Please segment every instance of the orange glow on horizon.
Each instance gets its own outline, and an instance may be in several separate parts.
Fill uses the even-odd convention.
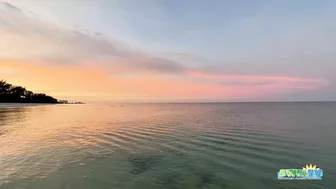
[[[219,99],[238,100],[246,98],[261,98],[285,92],[289,88],[293,87],[291,83],[299,82],[294,87],[305,89],[314,89],[326,83],[322,80],[285,77],[236,75],[209,75],[195,72],[189,74],[189,77],[209,79],[217,79],[225,81],[229,80],[250,83],[248,81],[265,82],[270,84],[264,85],[224,85],[216,83],[207,83],[179,80],[170,80],[166,78],[155,75],[144,75],[131,77],[115,77],[109,73],[110,69],[89,65],[56,65],[34,62],[4,61],[0,61],[1,70],[6,73],[4,79],[13,84],[23,86],[35,92],[43,92],[61,99],[65,97],[70,98],[69,100],[78,100],[119,99],[185,99]]]

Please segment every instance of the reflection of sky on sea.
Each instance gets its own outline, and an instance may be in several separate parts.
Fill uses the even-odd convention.
[[[11,189],[16,187],[29,188],[90,188],[109,186],[127,188],[168,188],[172,187],[197,188],[225,187],[230,188],[269,188],[276,185],[275,173],[284,168],[300,168],[308,162],[315,163],[327,173],[322,181],[330,184],[336,173],[332,162],[335,156],[332,146],[332,129],[336,119],[332,115],[335,104],[320,104],[310,108],[312,104],[242,103],[214,104],[123,104],[103,105],[54,105],[0,108],[0,128],[3,133],[0,136],[0,185],[5,189]],[[278,186],[289,188],[296,184],[286,182]],[[298,135],[301,133],[318,133],[311,137]],[[317,131],[316,123],[320,123],[325,132]],[[242,177],[247,179],[247,184],[237,180]],[[315,141],[316,137],[322,136],[323,140]],[[316,188],[321,187],[321,183],[315,183]]]

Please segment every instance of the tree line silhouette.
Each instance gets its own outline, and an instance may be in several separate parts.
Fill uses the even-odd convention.
[[[5,103],[3,102],[10,103],[58,103],[58,100],[54,98],[43,93],[34,93],[20,86],[16,86],[6,82],[5,80],[0,80],[0,103]]]

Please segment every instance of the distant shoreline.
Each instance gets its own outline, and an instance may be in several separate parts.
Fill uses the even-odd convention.
[[[0,108],[15,107],[22,107],[35,106],[39,106],[56,105],[66,105],[63,103],[29,103],[15,102],[11,103],[7,102],[0,102]],[[69,103],[69,105],[79,105],[74,103],[73,103]]]
[[[43,103],[35,102],[0,102],[0,104],[62,104],[60,103],[45,103],[41,102]]]
[[[41,106],[56,105],[55,103],[0,103],[0,108],[13,108],[26,107]]]
[[[1,81],[0,79],[0,103],[11,103],[32,104],[86,104],[82,102],[70,102],[67,100],[59,100],[51,96],[47,95],[43,93],[35,93],[26,89],[25,87],[13,85],[2,79]]]
[[[45,102],[47,103],[41,102],[43,103],[37,102],[0,102],[0,104],[86,104],[82,102],[80,103],[61,103],[59,102],[55,103],[51,103]]]

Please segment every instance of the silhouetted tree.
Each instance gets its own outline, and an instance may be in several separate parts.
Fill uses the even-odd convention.
[[[25,91],[25,94],[24,94],[26,98],[26,101],[31,101],[32,100],[32,96],[35,94],[31,91]]]
[[[12,102],[31,103],[56,103],[59,101],[58,100],[52,97],[45,94],[41,93],[36,94],[31,91],[27,91],[24,87],[11,85],[4,80],[0,80],[0,103],[3,102]]]
[[[23,96],[24,96],[26,89],[24,87],[18,86],[14,86],[10,89],[10,93],[20,97]]]
[[[11,88],[11,84],[8,83],[4,80],[0,80],[0,94],[7,94],[10,88]]]

